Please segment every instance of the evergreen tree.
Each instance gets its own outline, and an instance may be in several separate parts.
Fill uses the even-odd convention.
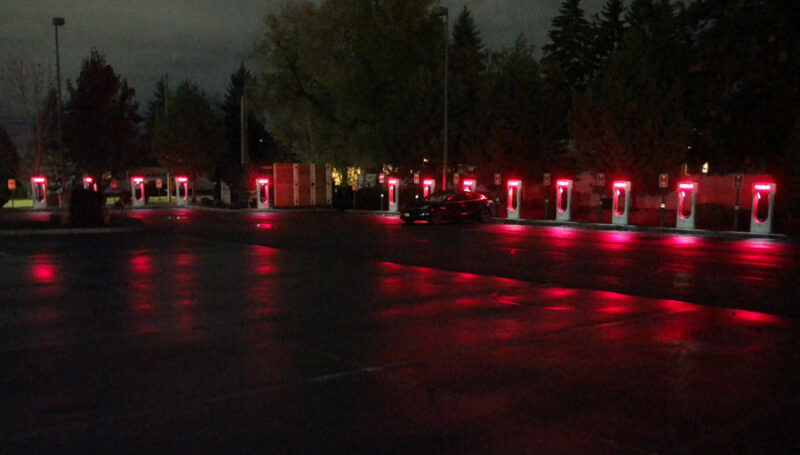
[[[84,59],[79,76],[74,86],[68,81],[69,100],[65,105],[64,126],[63,133],[67,157],[75,164],[77,172],[87,172],[99,179],[103,175],[109,172],[113,174],[120,172],[125,168],[136,149],[139,129],[138,103],[134,100],[135,91],[129,87],[126,80],[119,77],[99,52],[93,50],[88,58]]]
[[[511,47],[492,54],[488,71],[488,95],[486,99],[488,122],[484,147],[488,154],[486,162],[477,163],[487,174],[480,177],[490,179],[495,171],[515,173],[517,177],[533,177],[534,173],[549,171],[562,151],[566,133],[562,124],[565,113],[564,93],[560,86],[555,91],[547,79],[556,77],[546,75],[535,58],[535,46],[523,36],[519,36]]]
[[[685,60],[675,57],[681,55],[680,43],[673,40],[678,34],[678,24],[667,10],[651,10],[653,15],[627,33],[621,46],[609,58],[589,90],[574,99],[570,120],[570,133],[580,157],[587,168],[605,171],[617,176],[633,179],[636,185],[646,191],[655,188],[658,173],[675,171],[684,162],[691,134],[691,124],[688,119],[685,92],[687,66]],[[660,43],[664,51],[660,54],[653,53],[654,43]]]
[[[453,26],[452,39],[450,46],[450,62],[449,75],[450,79],[449,108],[449,145],[452,164],[463,163],[481,158],[475,155],[482,150],[480,142],[484,125],[484,113],[483,90],[485,71],[483,42],[473,17],[465,5]]]
[[[549,64],[556,64],[560,66],[570,88],[580,91],[584,88],[590,78],[594,63],[591,46],[592,34],[591,25],[585,17],[584,12],[580,5],[580,0],[564,0],[561,5],[559,13],[552,21],[552,28],[548,33],[551,42],[544,47],[544,61]]]
[[[600,66],[618,47],[622,41],[625,30],[625,24],[623,20],[624,6],[622,0],[607,0],[602,9],[596,23],[594,38],[594,56]]]
[[[197,85],[189,81],[182,81],[174,91],[169,90],[169,109],[165,112],[156,112],[152,145],[155,156],[159,163],[173,173],[183,172],[195,175],[211,172],[218,152],[222,143],[220,133],[221,123],[213,111],[208,97]]]

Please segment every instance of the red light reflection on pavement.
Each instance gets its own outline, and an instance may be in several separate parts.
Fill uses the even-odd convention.
[[[58,268],[52,256],[44,254],[37,254],[32,257],[31,271],[31,275],[34,281],[40,284],[52,284],[57,282]]]
[[[598,232],[600,242],[599,245],[603,248],[613,250],[630,249],[635,239],[634,235],[632,233],[624,232]]]
[[[130,259],[130,269],[135,278],[140,275],[146,275],[152,273],[152,260],[150,256],[142,254],[138,254]]]
[[[784,318],[775,315],[764,313],[737,309],[735,310],[731,310],[730,314],[734,321],[751,323],[754,324],[767,324],[772,325],[785,323]]]
[[[130,296],[131,300],[131,308],[138,316],[135,322],[135,331],[140,334],[152,333],[156,331],[155,325],[152,319],[148,316],[154,312],[154,306],[155,294],[153,280],[153,276],[154,270],[152,262],[152,258],[147,251],[135,251],[128,262],[130,278],[129,283],[131,290]]]
[[[689,235],[673,235],[671,236],[667,236],[665,240],[668,246],[673,247],[695,247],[703,244],[700,237]]]

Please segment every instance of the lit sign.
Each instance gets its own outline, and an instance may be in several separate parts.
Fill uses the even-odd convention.
[[[613,186],[616,188],[620,188],[622,189],[626,188],[626,182],[614,182]]]
[[[93,178],[89,176],[85,176],[87,177],[84,177],[84,182],[88,184],[92,183],[93,182]]]
[[[768,191],[772,188],[771,184],[755,184],[754,187],[755,190],[764,190]]]
[[[398,182],[399,181],[395,178],[392,178],[388,179],[388,184],[391,185],[396,185]]]
[[[569,180],[557,180],[557,186],[569,186]]]
[[[679,186],[680,189],[684,189],[691,190],[695,189],[696,184],[694,183],[680,183]]]
[[[266,185],[269,183],[269,179],[267,178],[258,178],[257,181],[257,183],[262,185]]]
[[[143,182],[144,178],[142,177],[132,177],[132,181],[136,184],[139,184]]]
[[[432,179],[425,179],[423,182],[424,185],[428,186],[432,186],[434,182],[434,180]]]
[[[509,180],[508,182],[508,186],[511,186],[516,187],[521,185],[521,181],[519,180]]]
[[[45,183],[47,178],[39,176],[37,177],[33,177],[32,180],[35,183]]]
[[[189,179],[185,176],[178,176],[177,178],[176,176],[176,181],[180,183],[186,183],[188,180]]]

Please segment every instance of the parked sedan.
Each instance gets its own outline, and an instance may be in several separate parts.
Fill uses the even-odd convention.
[[[419,202],[404,207],[400,212],[401,219],[409,224],[417,220],[426,220],[433,224],[457,221],[467,218],[473,218],[485,223],[492,218],[492,201],[481,193],[462,191],[446,191],[433,194]]]

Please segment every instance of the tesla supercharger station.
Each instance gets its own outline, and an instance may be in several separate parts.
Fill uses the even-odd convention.
[[[462,183],[462,187],[463,191],[470,192],[474,191],[475,187],[476,187],[475,180],[473,179],[464,179]]]
[[[423,198],[425,198],[432,194],[435,190],[435,180],[433,179],[424,179],[423,182]]]
[[[269,178],[257,178],[256,181],[257,205],[257,209],[270,209],[269,196]]]
[[[768,234],[772,232],[774,201],[776,183],[759,183],[753,186],[752,210],[751,214],[750,233]]]
[[[187,206],[189,201],[188,177],[184,176],[176,176],[175,181],[176,201],[178,206]]]
[[[556,221],[571,221],[571,215],[572,211],[571,207],[572,201],[573,181],[568,179],[561,179],[556,181],[556,189],[557,193],[556,198]]]
[[[630,206],[630,199],[631,181],[614,181],[613,186],[612,215],[612,224],[619,225],[625,225],[629,224]]]
[[[90,176],[85,176],[83,180],[83,186],[85,190],[87,190],[97,192],[97,185],[93,178]]]
[[[678,184],[678,202],[676,220],[676,228],[681,229],[695,229],[696,224],[695,219],[698,183],[694,182],[683,182]]]
[[[388,192],[388,212],[398,212],[398,178],[387,178]]]
[[[509,180],[507,183],[508,192],[507,213],[507,219],[520,219],[521,202],[522,182],[519,180]]]
[[[33,208],[38,209],[47,208],[47,192],[46,188],[47,184],[47,179],[43,176],[33,176],[31,179],[31,186],[32,192]]]
[[[145,204],[145,185],[144,178],[140,176],[135,176],[131,178],[131,185],[132,207],[143,207]]]

